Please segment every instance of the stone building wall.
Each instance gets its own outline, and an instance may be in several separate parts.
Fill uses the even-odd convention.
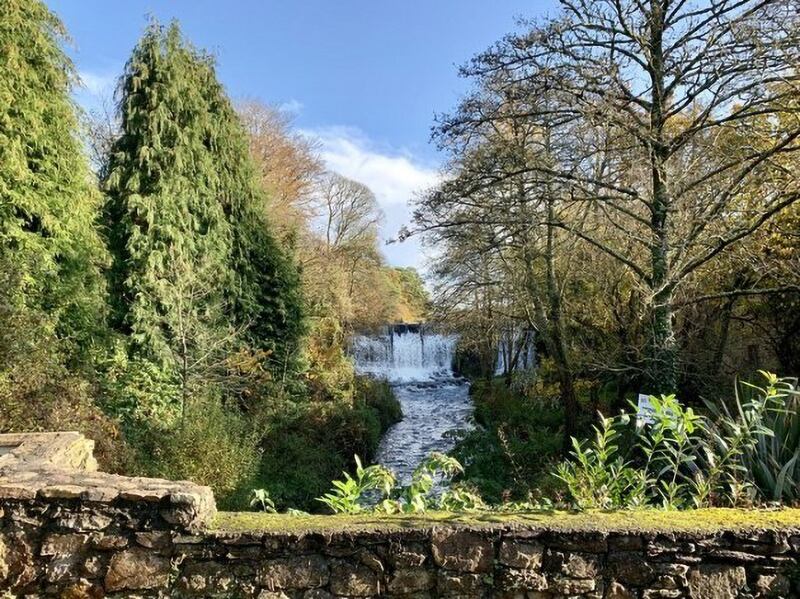
[[[213,529],[214,505],[209,490],[192,484],[120,477],[94,472],[90,442],[78,436],[29,439],[29,445],[0,441],[0,597],[51,597],[74,598],[129,597],[216,597],[265,599],[393,596],[397,597],[622,598],[671,598],[800,597],[797,584],[800,528],[760,530],[741,528],[711,532],[657,532],[569,530],[513,523],[415,525],[405,528],[402,521],[355,530],[324,528],[299,531],[231,532]],[[55,453],[45,450],[50,441],[59,448]]]

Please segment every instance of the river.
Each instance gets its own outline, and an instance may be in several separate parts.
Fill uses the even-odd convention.
[[[389,326],[384,334],[355,336],[352,341],[352,353],[358,373],[388,379],[402,407],[403,419],[388,430],[381,441],[375,461],[391,469],[402,482],[407,482],[416,466],[431,452],[449,452],[456,442],[446,434],[453,430],[469,428],[473,409],[469,394],[469,385],[464,379],[456,376],[452,370],[453,354],[456,342],[456,337],[426,331],[424,327],[409,325]]]

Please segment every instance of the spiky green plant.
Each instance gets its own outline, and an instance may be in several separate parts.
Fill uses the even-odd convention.
[[[738,381],[732,402],[710,403],[709,408],[715,416],[711,439],[715,455],[710,464],[709,477],[718,479],[734,492],[757,494],[763,500],[793,503],[800,499],[800,422],[800,396],[796,379],[784,378],[762,371],[763,383],[758,385]]]

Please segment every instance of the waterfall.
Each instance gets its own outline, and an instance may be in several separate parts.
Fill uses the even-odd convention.
[[[384,378],[395,383],[433,380],[452,377],[452,364],[456,340],[455,336],[428,332],[422,325],[390,325],[383,334],[370,336],[364,335],[355,335],[351,341],[351,352],[358,373]]]
[[[532,370],[536,368],[535,333],[531,330],[522,330],[517,327],[506,332],[502,335],[498,344],[495,376],[505,375],[511,370],[518,372]]]
[[[423,325],[389,325],[381,334],[353,336],[349,349],[358,373],[388,379],[402,407],[403,419],[383,435],[375,460],[392,469],[402,481],[408,482],[415,467],[433,451],[449,452],[456,441],[447,433],[459,429],[469,429],[472,409],[467,382],[453,374],[452,365],[457,337],[433,332]]]

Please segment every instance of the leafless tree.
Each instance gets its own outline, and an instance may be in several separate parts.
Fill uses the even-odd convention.
[[[315,141],[293,130],[291,116],[273,107],[252,100],[238,104],[237,111],[249,135],[250,149],[269,200],[270,220],[282,234],[297,234],[303,232],[307,223],[316,213],[316,190],[323,174],[323,166],[317,154],[317,145]]]
[[[104,169],[114,142],[119,135],[120,129],[117,112],[110,97],[103,97],[98,106],[85,113],[83,120],[87,150],[93,170],[102,178]]]
[[[799,4],[797,0],[715,0],[695,3],[679,0],[561,0],[562,14],[545,24],[527,23],[525,32],[508,37],[464,67],[464,74],[490,84],[494,93],[486,94],[483,86],[467,97],[455,113],[443,118],[436,132],[456,154],[469,148],[477,132],[504,127],[517,120],[549,132],[554,146],[547,161],[529,161],[516,170],[488,169],[476,184],[482,187],[529,173],[547,179],[567,193],[567,203],[549,224],[573,235],[626,267],[647,295],[650,344],[648,367],[652,391],[674,391],[679,361],[673,322],[684,287],[692,277],[800,199],[798,171],[786,167],[788,158],[800,152],[800,109],[797,104],[800,56]]]

